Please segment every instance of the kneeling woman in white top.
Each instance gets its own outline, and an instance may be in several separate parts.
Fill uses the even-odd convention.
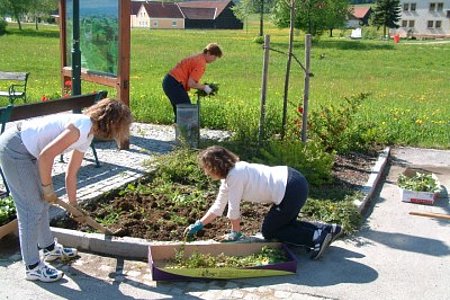
[[[228,210],[227,216],[231,222],[231,233],[227,235],[227,240],[236,241],[242,238],[240,223],[240,205],[241,201],[273,204],[263,221],[261,230],[264,238],[270,240],[275,239],[290,244],[311,247],[313,260],[319,258],[332,241],[336,239],[342,232],[341,226],[334,224],[316,224],[298,220],[298,214],[306,201],[308,193],[308,184],[306,179],[298,170],[285,166],[268,166],[240,161],[238,156],[232,152],[220,146],[212,146],[199,153],[199,164],[206,174],[214,180],[222,180],[215,202],[202,218],[189,226],[185,231],[186,236],[192,237],[206,225],[211,222],[218,216],[222,215],[228,203]]]
[[[52,179],[52,170],[55,157],[64,152],[72,151],[65,175],[66,192],[70,203],[76,204],[77,173],[81,165],[84,153],[89,147],[94,137],[109,139],[115,139],[119,144],[128,139],[130,125],[132,120],[129,108],[118,100],[104,99],[88,108],[84,114],[57,114],[25,121],[19,126],[13,126],[0,136],[0,165],[5,176],[17,209],[20,242],[22,258],[26,266],[26,279],[47,282],[52,282],[60,279],[64,273],[41,261],[38,247],[42,249],[44,261],[50,261],[63,257],[72,257],[77,254],[77,250],[73,248],[67,248],[56,242],[50,230],[48,213],[49,203],[55,202],[57,198],[53,188]]]

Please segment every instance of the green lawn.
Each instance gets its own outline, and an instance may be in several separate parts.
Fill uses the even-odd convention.
[[[344,98],[364,93],[371,94],[358,112],[357,120],[362,124],[371,124],[365,133],[380,138],[378,142],[437,148],[450,148],[450,87],[448,74],[450,69],[450,43],[440,44],[429,43],[423,44],[375,40],[371,41],[353,40],[340,36],[336,30],[334,38],[324,36],[314,41],[312,47],[311,68],[315,76],[311,78],[310,95],[310,110],[317,110],[323,105],[342,103]],[[220,84],[219,96],[202,101],[202,125],[211,128],[225,128],[234,130],[239,126],[257,126],[259,119],[259,105],[263,54],[262,45],[252,42],[258,31],[257,22],[251,22],[246,30],[155,30],[133,29],[131,51],[131,107],[136,121],[169,124],[173,120],[171,107],[161,88],[161,81],[167,71],[183,57],[201,51],[208,42],[217,42],[223,47],[224,57],[209,66],[203,81],[214,81]],[[29,82],[29,101],[40,101],[42,95],[54,97],[60,94],[59,35],[57,26],[41,26],[37,33],[32,25],[26,25],[20,33],[14,23],[7,26],[9,33],[0,37],[0,70],[32,72]],[[286,63],[287,56],[271,50],[270,57],[267,101],[268,111],[276,127],[280,125]],[[293,61],[289,93],[289,124],[293,123],[297,104],[302,101],[304,80],[301,68]],[[266,22],[265,33],[271,35],[272,48],[287,52],[288,31],[276,29]],[[296,33],[294,52],[300,61],[304,61],[304,33]],[[90,83],[83,83],[83,93],[106,88]],[[6,105],[7,101],[3,99],[0,105]],[[116,91],[109,89],[111,97]]]

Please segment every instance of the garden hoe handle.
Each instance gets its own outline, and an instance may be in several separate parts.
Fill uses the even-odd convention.
[[[415,212],[413,211],[408,214],[419,216],[423,216],[435,218],[450,220],[450,215],[446,214],[439,213],[423,212]]]
[[[84,223],[101,232],[101,233],[108,234],[112,235],[113,233],[109,230],[90,217],[87,213],[58,198],[56,202],[56,204],[57,204],[73,215],[75,220],[81,223]]]

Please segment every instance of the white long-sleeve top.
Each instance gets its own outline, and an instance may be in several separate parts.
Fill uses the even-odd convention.
[[[245,162],[246,161],[238,161],[235,165],[229,172],[226,178],[221,180],[221,184],[219,190],[216,200],[208,211],[218,216],[222,215],[228,202],[228,207],[227,218],[234,220],[240,218],[240,205],[241,201],[246,201],[260,203],[273,203],[277,205],[281,202],[284,196],[287,184],[288,170],[287,166],[278,166],[272,167],[264,165]]]
[[[80,136],[78,140],[67,148],[64,152],[68,152],[73,150],[77,150],[84,153],[89,147],[93,139],[93,135],[89,134],[92,126],[92,122],[89,116],[82,114],[56,114],[43,117],[35,118],[22,123],[21,136],[22,141],[27,149],[34,157],[38,158],[40,153],[44,147],[59,135],[71,124],[75,126],[80,132]]]

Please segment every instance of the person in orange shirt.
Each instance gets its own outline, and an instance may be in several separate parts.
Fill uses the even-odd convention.
[[[206,64],[214,62],[218,58],[222,57],[222,51],[217,43],[210,43],[205,47],[201,53],[188,57],[182,60],[172,69],[169,72],[163,79],[162,86],[165,93],[171,102],[175,116],[175,124],[177,119],[176,108],[177,104],[191,103],[189,96],[187,92],[192,88],[205,91],[208,95],[212,90],[210,86],[202,84],[199,82],[204,73],[206,68]]]

